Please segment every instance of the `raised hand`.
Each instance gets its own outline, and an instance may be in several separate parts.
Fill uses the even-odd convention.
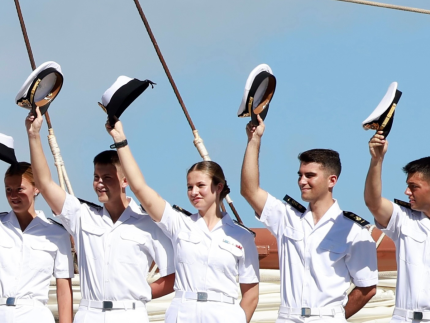
[[[114,140],[114,142],[118,142],[122,141],[126,139],[125,135],[123,131],[122,123],[117,118],[113,128],[110,124],[109,119],[106,122],[105,126],[107,131],[112,137]]]
[[[260,115],[257,115],[257,119],[260,125],[256,126],[250,121],[247,125],[246,128],[246,132],[248,137],[248,141],[250,141],[254,138],[262,139],[261,138],[265,129],[265,125]]]
[[[25,120],[25,123],[28,135],[31,136],[38,135],[42,126],[43,122],[43,118],[40,111],[39,107],[36,107],[36,115],[34,115],[33,111],[30,111],[28,115]]]
[[[388,141],[384,138],[383,134],[382,136],[383,131],[378,131],[371,139],[369,142],[369,150],[372,158],[377,159],[383,159],[386,152],[388,148]]]

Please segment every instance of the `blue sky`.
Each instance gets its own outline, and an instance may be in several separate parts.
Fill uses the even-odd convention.
[[[409,161],[429,155],[427,139],[430,113],[428,108],[430,40],[430,16],[327,0],[273,0],[203,1],[199,0],[155,1],[141,0],[141,4],[191,116],[213,160],[221,164],[228,180],[235,206],[247,226],[261,227],[248,204],[240,195],[240,170],[246,143],[245,126],[248,120],[236,117],[246,79],[251,70],[260,63],[269,64],[277,78],[277,88],[267,119],[260,157],[261,186],[279,199],[288,194],[300,201],[300,193],[297,187],[298,153],[311,148],[331,148],[340,152],[343,169],[334,193],[343,209],[352,211],[369,220],[371,216],[364,204],[363,190],[369,159],[367,143],[372,134],[361,129],[361,123],[379,103],[391,82],[397,81],[403,94],[397,109],[383,172],[383,196],[404,199],[405,176],[400,169]],[[155,89],[148,89],[130,106],[121,118],[132,150],[149,184],[171,203],[194,212],[186,196],[186,170],[201,158],[192,144],[193,136],[150,41],[133,1],[94,0],[88,1],[20,0],[21,6],[37,66],[51,59],[61,64],[65,79],[63,89],[49,110],[56,135],[75,193],[81,198],[97,202],[92,186],[92,157],[110,147],[111,139],[104,129],[105,115],[97,104],[103,92],[121,75],[157,82]],[[14,98],[31,69],[13,1],[2,1],[0,13],[0,103],[1,109],[0,132],[14,136],[18,160],[30,160],[24,122],[27,111],[14,104]],[[387,3],[430,9],[428,0],[392,0]],[[57,179],[47,139],[43,145],[53,174]],[[0,211],[10,210],[4,195],[0,194]],[[47,206],[40,197],[36,205],[49,213]],[[0,174],[6,172],[6,164],[0,164]],[[47,127],[43,127],[42,136],[47,136]]]

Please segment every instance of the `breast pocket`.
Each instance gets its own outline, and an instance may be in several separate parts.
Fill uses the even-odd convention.
[[[144,233],[137,230],[130,230],[121,232],[118,248],[116,248],[116,255],[113,256],[120,262],[123,263],[131,264],[136,266],[141,265],[142,259],[142,253],[148,243],[148,238]]]
[[[84,240],[83,246],[85,249],[85,254],[88,259],[98,259],[104,255],[99,255],[100,252],[103,252],[102,244],[103,244],[101,237],[105,233],[105,229],[99,227],[94,224],[83,221],[81,225],[82,229],[83,240]]]
[[[238,242],[234,240],[230,240],[229,238],[225,238],[219,245],[220,250],[216,257],[211,257],[213,262],[211,266],[218,270],[225,272],[228,272],[235,276],[238,274],[238,263],[244,255],[243,246]]]
[[[46,272],[53,273],[54,263],[55,258],[58,247],[54,244],[50,242],[46,241],[47,242],[35,242],[31,243],[31,256],[29,260],[29,267],[34,270],[40,272]]]
[[[13,251],[14,244],[13,240],[8,236],[5,234],[3,232],[0,236],[0,256],[1,254],[0,268],[4,268],[8,267],[8,263],[10,263],[14,258],[14,249]]]
[[[178,233],[177,240],[177,258],[179,263],[193,264],[198,261],[202,246],[202,240],[200,236],[196,234],[189,232],[185,232],[183,231]]]
[[[415,264],[419,265],[423,263],[422,255],[425,255],[426,249],[426,244],[427,236],[419,227],[407,226],[403,225],[401,228],[400,244],[399,257],[402,260],[410,264]]]
[[[294,259],[298,256],[299,258],[296,259],[303,259],[303,253],[304,243],[303,241],[304,237],[304,233],[291,227],[287,226],[284,230],[283,235],[284,244],[287,250],[286,250],[289,255],[290,259]]]
[[[337,262],[343,258],[346,254],[348,247],[348,246],[346,242],[342,242],[326,239],[324,239],[320,244],[318,248],[317,247],[317,252],[322,256],[324,260],[323,261],[327,264],[333,264]]]

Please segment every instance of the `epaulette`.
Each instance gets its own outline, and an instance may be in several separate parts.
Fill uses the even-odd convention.
[[[192,213],[176,205],[171,206],[176,210],[183,213],[184,214],[188,216],[191,216],[192,214]]]
[[[78,198],[79,202],[82,204],[87,204],[87,205],[96,209],[99,210],[103,209],[103,207],[94,203]]]
[[[285,195],[284,200],[285,202],[289,204],[297,210],[302,213],[305,213],[306,209],[305,207],[292,198],[288,195]]]
[[[60,223],[56,221],[51,218],[48,218],[48,221],[53,224],[57,225],[61,227],[65,230],[66,230],[64,226]]]
[[[351,212],[347,211],[343,211],[343,215],[353,221],[364,227],[365,226],[370,224],[369,222],[355,214]]]
[[[0,216],[6,215],[9,213],[7,212],[0,212]]]
[[[251,233],[252,233],[255,238],[256,234],[256,233],[244,225],[240,223],[236,220],[233,220],[234,223],[239,226],[245,229]]]
[[[144,213],[147,213],[143,206],[140,204],[141,211]]]
[[[399,199],[394,199],[394,203],[406,208],[411,209],[411,204],[404,201],[398,200]]]

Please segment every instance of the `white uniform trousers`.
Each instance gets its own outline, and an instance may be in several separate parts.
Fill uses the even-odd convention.
[[[233,304],[211,301],[204,302],[193,300],[188,300],[184,298],[174,298],[166,312],[165,323],[224,323],[228,322],[241,323],[246,323],[246,316],[238,301]]]
[[[55,323],[54,318],[51,312],[48,307],[41,305],[42,306],[22,305],[12,306],[0,305],[0,323],[34,323],[38,322],[49,323]]]
[[[147,311],[145,306],[134,309],[119,309],[105,310],[97,308],[93,308],[80,305],[78,311],[76,314],[73,322],[76,323],[149,323]]]
[[[281,307],[279,313],[278,320],[277,318],[276,323],[306,323],[310,322],[317,323],[346,323],[344,308],[340,306],[334,308],[330,308],[315,309],[311,316],[307,317],[300,315],[301,309],[295,309],[293,310]],[[331,312],[333,314],[328,314],[327,312]]]
[[[430,322],[430,312],[428,309],[422,310],[415,310],[417,311],[410,310],[406,310],[398,308],[395,308],[394,311],[393,316],[390,322],[391,323],[402,323],[406,322],[410,323],[421,322],[425,323],[426,322]],[[417,319],[413,320],[415,316]]]

